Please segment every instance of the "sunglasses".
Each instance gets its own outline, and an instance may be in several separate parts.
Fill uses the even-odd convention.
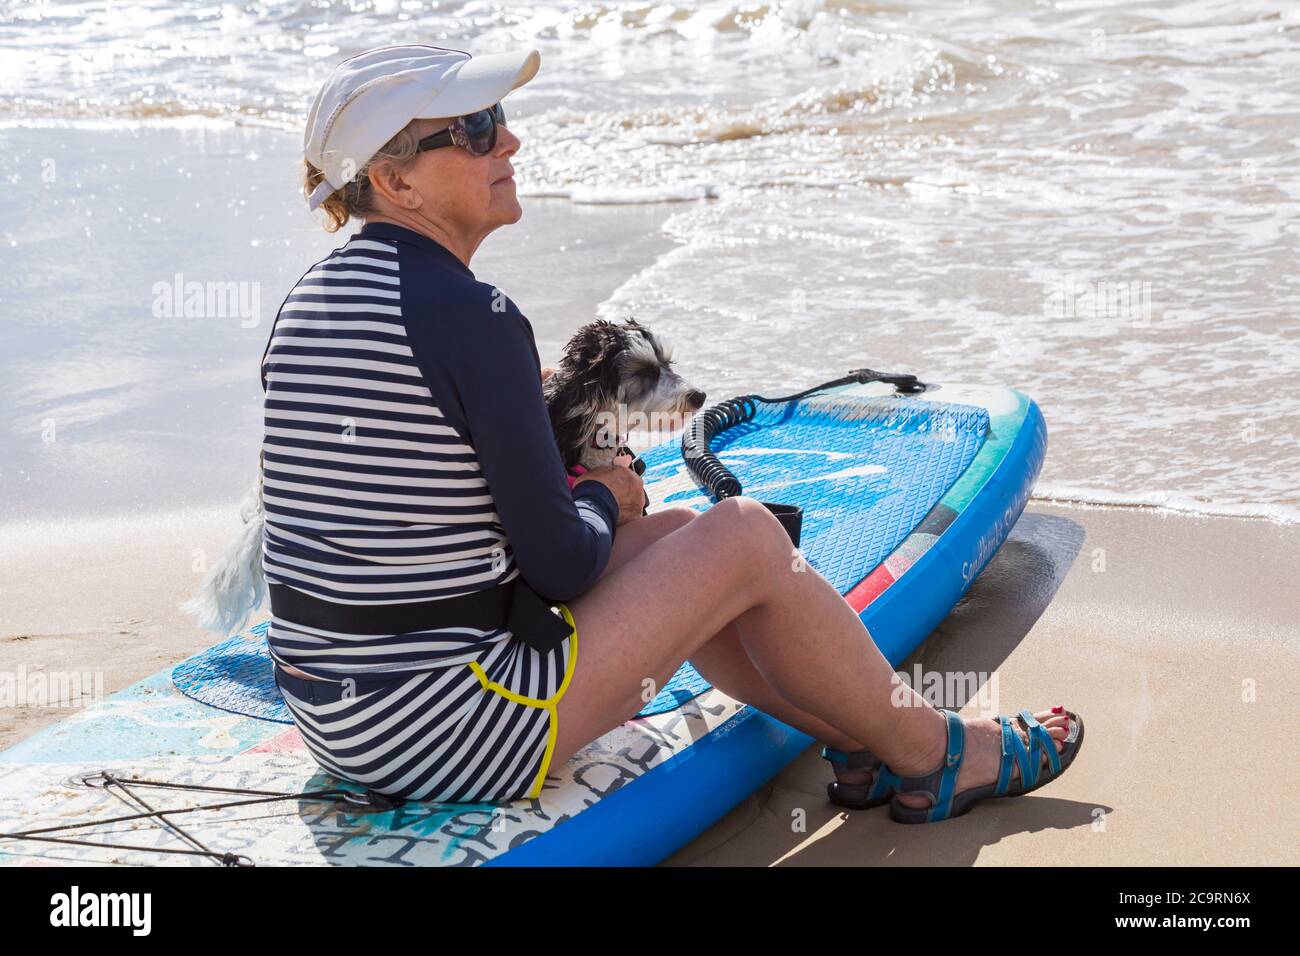
[[[417,152],[454,145],[462,147],[475,156],[487,155],[494,149],[497,141],[498,126],[507,125],[503,107],[498,103],[490,107],[455,119],[450,126],[419,141],[416,148]]]

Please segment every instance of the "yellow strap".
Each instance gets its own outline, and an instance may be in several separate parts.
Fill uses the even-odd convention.
[[[569,685],[576,665],[577,649],[577,633],[576,624],[566,604],[555,602],[573,631],[569,638],[570,650],[563,679],[560,686],[550,698],[542,699],[522,695],[508,689],[496,682],[490,681],[481,665],[476,661],[471,661],[468,665],[484,689],[495,692],[514,702],[547,710],[549,714],[547,746],[536,777],[528,796],[532,798],[539,797],[547,774],[558,734],[556,705],[563,696]]]

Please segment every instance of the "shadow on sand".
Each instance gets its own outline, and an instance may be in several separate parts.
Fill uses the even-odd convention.
[[[1060,516],[1027,512],[957,606],[898,670],[914,679],[917,668],[925,675],[967,675],[970,679],[956,683],[963,693],[955,700],[945,698],[933,702],[956,708],[973,699],[1034,626],[1050,604],[1084,546],[1085,531],[1080,524]],[[854,865],[971,865],[982,849],[1009,835],[1091,825],[1105,806],[1036,795],[1025,801],[987,801],[964,817],[934,825],[905,826],[889,820],[887,807],[845,813],[825,800],[824,793],[806,795],[794,793],[795,802],[807,806],[806,832],[789,834],[784,864],[827,865],[844,863],[844,841],[852,842]],[[821,779],[827,776],[817,746],[802,754],[785,776]],[[761,808],[760,813],[771,813],[784,830],[792,808],[783,806],[784,800],[767,788],[754,799],[774,802]],[[923,685],[915,688],[931,699]]]

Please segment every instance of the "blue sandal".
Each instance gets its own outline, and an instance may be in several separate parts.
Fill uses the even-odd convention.
[[[898,779],[874,753],[866,749],[851,752],[847,752],[823,746],[821,756],[840,769],[849,771],[870,770],[875,772],[870,782],[858,784],[849,783],[833,780],[827,784],[828,798],[832,803],[852,809],[867,809],[889,803]]]
[[[1015,717],[1027,731],[1029,739],[1028,750],[1017,734],[1008,715],[999,714],[997,719],[1001,725],[1002,743],[1001,765],[998,782],[955,793],[957,779],[965,748],[964,721],[952,710],[941,709],[947,720],[947,752],[944,761],[934,770],[926,774],[909,777],[892,774],[895,793],[930,796],[931,806],[924,808],[907,807],[894,798],[890,800],[890,818],[898,822],[911,824],[936,822],[965,814],[979,801],[987,798],[1020,796],[1035,790],[1061,775],[1071,764],[1081,747],[1084,735],[1083,723],[1074,713],[1067,711],[1069,732],[1060,753],[1046,727],[1039,723],[1027,709],[1021,710]],[[1019,766],[1020,778],[1013,783],[1011,779],[1013,764]],[[1042,768],[1041,757],[1045,752],[1050,766]]]

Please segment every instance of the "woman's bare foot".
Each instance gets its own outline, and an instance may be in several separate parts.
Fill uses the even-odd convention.
[[[966,738],[965,753],[957,777],[955,795],[972,788],[996,783],[1000,772],[1002,745],[1001,725],[995,718],[965,718],[964,722]],[[901,776],[918,776],[932,772],[943,762],[946,754],[946,735],[937,740],[933,752],[912,762],[904,761],[890,768]],[[1057,752],[1062,750],[1069,732],[1069,717],[1062,706],[1035,713],[1034,718],[1045,727],[1056,744]],[[906,795],[900,792],[896,797],[903,806],[919,809],[927,808],[933,802],[923,794]],[[1028,732],[1014,719],[1011,727],[1019,735],[1027,753],[1034,753],[1029,748]],[[1011,781],[1020,780],[1019,765],[1013,763]],[[1048,755],[1042,752],[1040,766],[1048,765]]]

